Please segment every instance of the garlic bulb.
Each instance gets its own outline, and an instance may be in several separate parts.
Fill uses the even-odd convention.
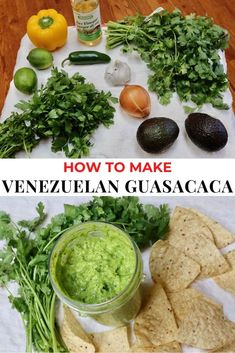
[[[105,78],[111,85],[116,86],[121,86],[126,84],[126,83],[130,81],[131,75],[131,70],[129,66],[125,63],[121,61],[117,60],[113,61],[115,62],[111,62],[111,64],[109,64],[105,72]]]

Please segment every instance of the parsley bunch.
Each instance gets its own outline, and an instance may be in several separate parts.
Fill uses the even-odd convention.
[[[101,221],[108,222],[117,226],[129,233],[141,248],[149,245],[158,239],[163,238],[167,230],[169,221],[169,210],[167,205],[162,205],[158,208],[152,205],[142,205],[136,197],[121,197],[117,198],[107,197],[96,197],[89,202],[78,206],[72,205],[64,205],[64,213],[54,216],[46,227],[41,226],[46,217],[43,204],[39,203],[36,209],[38,216],[30,221],[24,220],[14,223],[8,214],[0,211],[0,240],[5,240],[5,246],[0,252],[0,285],[8,288],[8,283],[14,281],[18,284],[19,288],[17,297],[9,292],[9,299],[13,306],[21,315],[24,323],[26,335],[26,352],[67,352],[61,340],[55,321],[55,314],[56,296],[52,288],[49,277],[48,262],[50,254],[55,242],[64,231],[70,227],[88,221]]]
[[[110,95],[112,93],[99,92],[93,84],[86,83],[84,78],[78,72],[70,78],[65,71],[59,71],[55,68],[52,73],[45,86],[35,93],[29,101],[21,101],[15,106],[21,110],[21,113],[12,113],[10,117],[0,124],[0,158],[7,158],[12,157],[18,152],[23,150],[28,154],[41,140],[51,138],[52,142],[51,148],[53,152],[63,151],[67,157],[76,158],[89,154],[92,134],[102,123],[106,128],[112,124],[115,110],[111,104],[118,101]]]
[[[197,108],[201,108],[203,104],[210,103],[214,107],[220,109],[228,109],[229,107],[224,103],[222,93],[228,88],[228,80],[219,58],[218,49],[224,50],[228,47],[229,39],[229,35],[226,30],[213,23],[212,18],[197,16],[193,14],[184,17],[178,9],[171,13],[164,10],[159,13],[155,13],[147,17],[139,15],[132,17],[128,17],[118,22],[108,22],[107,37],[107,48],[111,49],[123,44],[123,51],[128,52],[134,50],[138,52],[151,71],[148,81],[149,89],[157,94],[161,104],[169,104],[174,91],[177,93],[181,101],[186,102],[191,101],[195,104],[194,108],[186,107],[186,112],[192,112]]]

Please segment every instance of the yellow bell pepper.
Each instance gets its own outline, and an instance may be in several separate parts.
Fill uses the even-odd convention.
[[[52,51],[65,45],[67,38],[67,22],[63,15],[59,14],[56,10],[52,9],[44,10],[39,11],[36,15],[30,17],[27,23],[27,33],[29,37],[33,44],[37,47],[46,49]]]

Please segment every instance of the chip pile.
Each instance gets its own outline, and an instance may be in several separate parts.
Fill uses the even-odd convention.
[[[223,307],[195,289],[190,287],[195,279],[213,278],[219,286],[235,295],[235,250],[223,256],[219,249],[235,242],[234,235],[218,223],[196,210],[179,207],[176,207],[171,218],[168,236],[166,240],[156,242],[151,249],[150,262],[150,269],[155,288],[161,286],[171,306],[161,314],[168,316],[170,309],[173,313],[177,331],[172,336],[171,341],[167,343],[168,346],[177,343],[209,351],[224,352],[234,352],[235,344],[235,323],[224,318]],[[143,308],[136,321],[134,330],[137,338],[136,349],[131,352],[148,352],[151,346],[152,352],[157,352],[163,341],[150,340],[152,335],[148,334],[149,343],[142,340],[145,330],[137,325],[139,317],[143,314]],[[159,328],[156,319],[150,330],[154,327],[157,332]],[[148,312],[145,317],[148,318]]]
[[[223,256],[219,249],[235,242],[235,236],[218,223],[196,210],[179,207],[176,207],[171,218],[168,236],[166,240],[159,240],[152,246],[149,264],[154,285],[143,297],[144,302],[134,324],[135,344],[131,345],[127,326],[100,333],[86,334],[76,319],[71,317],[71,313],[66,309],[61,329],[62,337],[71,353],[91,353],[95,352],[106,353],[153,353],[182,352],[181,344],[213,352],[228,353],[235,353],[235,324],[224,317],[222,306],[190,286],[196,279],[213,278],[220,287],[235,295],[235,249]]]

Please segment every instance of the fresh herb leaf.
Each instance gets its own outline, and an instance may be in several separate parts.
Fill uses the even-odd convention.
[[[32,220],[22,220],[18,222],[18,226],[19,225],[22,227],[27,229],[31,232],[35,231],[38,226],[41,225],[46,218],[46,214],[44,211],[44,206],[42,202],[39,202],[36,208],[36,210],[38,214],[39,215]]]
[[[177,92],[181,101],[185,102],[192,101],[198,108],[206,103],[210,103],[214,107],[220,109],[229,109],[228,105],[224,103],[221,95],[228,87],[228,79],[223,67],[220,62],[220,58],[217,51],[227,49],[229,42],[229,33],[224,29],[214,23],[210,17],[197,16],[193,14],[184,17],[179,10],[174,11],[171,13],[165,10],[155,14],[146,17],[139,15],[131,17],[127,17],[118,22],[108,21],[107,32],[107,48],[111,49],[121,45],[123,46],[123,52],[137,51],[142,59],[147,65],[151,72],[148,82],[149,89],[157,94],[161,104],[165,105],[170,103],[173,92]]]
[[[115,108],[111,105],[117,101],[110,93],[100,92],[96,89],[94,85],[86,82],[84,77],[77,73],[70,78],[65,71],[58,71],[56,68],[52,70],[51,76],[44,87],[37,91],[28,102],[21,101],[15,106],[23,112],[19,113],[12,113],[10,117],[0,124],[0,158],[5,158],[14,157],[17,152],[22,151],[29,153],[39,144],[41,140],[51,138],[53,152],[63,151],[67,157],[76,158],[88,155],[91,145],[90,140],[95,130],[102,124],[108,128],[113,122]]]

